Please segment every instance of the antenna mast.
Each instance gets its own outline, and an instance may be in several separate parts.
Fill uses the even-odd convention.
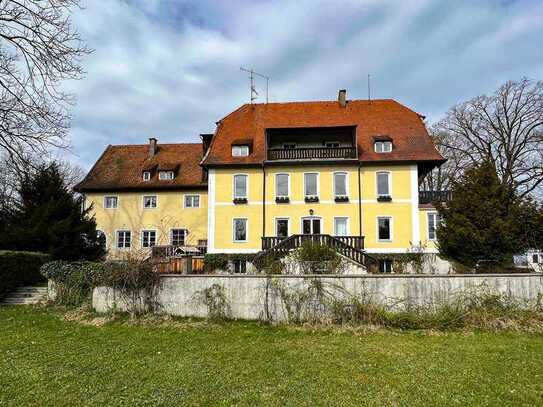
[[[368,74],[367,84],[368,88],[368,101],[372,100],[371,99],[371,95],[370,78],[370,74]]]
[[[254,71],[251,67],[251,69],[247,69],[243,67],[240,67],[240,71],[247,72],[249,73],[250,85],[250,101],[252,105],[253,101],[257,99],[258,95],[254,82],[254,77],[255,75],[260,77],[266,79],[266,103],[268,103],[269,80],[270,78],[267,76]]]

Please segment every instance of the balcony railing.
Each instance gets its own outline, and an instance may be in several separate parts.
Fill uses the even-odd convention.
[[[452,191],[419,191],[419,204],[426,204],[434,202],[446,202],[452,200]]]
[[[334,236],[334,238],[347,245],[359,250],[364,250],[364,236]],[[286,237],[262,237],[262,250],[269,250],[273,248],[286,239]],[[323,237],[328,235],[298,235],[302,242],[303,241],[310,240],[316,242],[323,243]]]
[[[291,149],[275,148],[268,149],[267,158],[269,160],[295,160],[318,159],[357,159],[357,154],[356,147],[308,147],[304,148],[295,148]]]

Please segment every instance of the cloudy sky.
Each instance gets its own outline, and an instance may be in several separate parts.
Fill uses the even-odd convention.
[[[349,98],[367,98],[367,74],[372,76],[372,98],[394,98],[428,117],[430,121],[437,120],[454,104],[480,94],[491,92],[504,81],[524,76],[543,80],[543,4],[542,0],[414,1],[258,1],[110,0],[104,1],[86,0],[86,8],[73,15],[74,24],[95,52],[82,62],[87,72],[86,79],[66,84],[77,97],[78,103],[73,110],[72,151],[66,158],[88,169],[108,144],[146,143],[149,136],[157,137],[160,142],[182,142],[199,141],[198,134],[214,131],[215,122],[249,99],[248,77],[238,69],[245,65],[270,76],[270,101],[317,100],[335,100],[339,88],[347,88]],[[257,82],[261,102],[265,100],[265,82]]]

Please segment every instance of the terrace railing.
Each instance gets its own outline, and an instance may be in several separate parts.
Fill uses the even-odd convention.
[[[426,204],[434,202],[446,202],[452,200],[452,191],[419,191],[419,204]]]
[[[321,159],[357,159],[357,154],[356,147],[306,147],[304,148],[295,148],[291,149],[277,148],[272,148],[268,149],[267,156],[267,160],[298,160]]]

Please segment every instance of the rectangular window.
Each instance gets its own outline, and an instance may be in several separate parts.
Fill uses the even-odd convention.
[[[390,181],[389,183],[390,174],[387,172],[378,172],[377,175],[377,195],[380,196],[389,196],[390,194]]]
[[[239,260],[233,260],[233,263],[234,273],[239,274],[245,274],[246,272],[246,260],[241,260],[237,259]]]
[[[148,171],[144,171],[143,174],[143,180],[145,181],[149,181],[151,177],[151,173]]]
[[[176,246],[184,246],[185,244],[186,229],[172,229],[171,231],[170,242],[171,240],[171,245]]]
[[[145,209],[149,209],[156,208],[157,206],[157,197],[155,196],[144,196],[143,199],[143,206]]]
[[[235,157],[247,157],[249,154],[249,146],[245,145],[241,145],[237,146],[232,146],[232,156]]]
[[[114,209],[118,207],[118,197],[116,196],[106,196],[104,199],[104,207],[107,209]]]
[[[198,208],[200,205],[200,196],[198,195],[185,195],[185,207],[188,208]]]
[[[276,197],[288,197],[289,195],[289,175],[287,174],[276,174]]]
[[[241,218],[237,218],[233,220],[234,237],[234,241],[237,242],[246,242],[247,240],[247,219]]]
[[[142,230],[141,244],[143,248],[148,248],[156,245],[156,231],[154,230]]]
[[[304,192],[306,197],[311,197],[318,196],[318,174],[316,173],[305,173],[304,176],[304,187],[305,191]]]
[[[392,271],[392,260],[388,259],[379,259],[379,272],[382,273],[391,273]]]
[[[174,178],[174,172],[172,171],[159,171],[159,180],[173,180]]]
[[[428,239],[431,240],[436,240],[437,238],[437,228],[440,222],[439,214],[435,213],[428,213]]]
[[[345,173],[334,173],[334,196],[338,197],[339,196],[347,196],[347,174]]]
[[[127,249],[131,247],[131,232],[126,230],[120,230],[122,231],[117,231],[117,248],[122,249]]]
[[[234,178],[234,198],[247,198],[247,175],[235,175]]]
[[[378,240],[381,241],[391,241],[392,234],[391,231],[391,218],[389,217],[379,217],[378,220]]]
[[[348,218],[346,217],[338,217],[334,218],[334,232],[335,236],[347,236],[348,234]]]
[[[392,142],[390,141],[376,141],[374,145],[375,152],[380,153],[384,153],[391,152],[392,150]]]
[[[288,233],[289,221],[288,219],[276,219],[276,236],[279,237],[283,238],[288,237]]]

